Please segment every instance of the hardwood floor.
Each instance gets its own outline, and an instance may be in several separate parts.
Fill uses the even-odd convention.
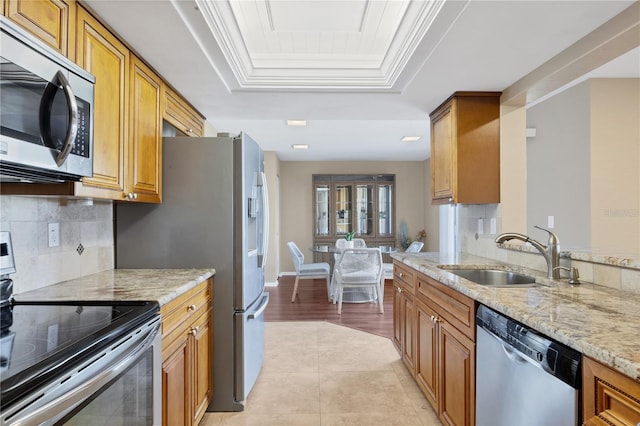
[[[327,301],[326,281],[321,279],[300,281],[297,297],[295,303],[290,303],[296,276],[281,276],[277,287],[267,287],[266,291],[270,293],[270,301],[265,313],[265,321],[285,321],[322,320],[368,332],[385,337],[392,338],[393,330],[393,287],[391,279],[385,282],[384,308],[384,314],[378,313],[378,304],[370,303],[343,303],[342,314],[338,314],[337,306]]]

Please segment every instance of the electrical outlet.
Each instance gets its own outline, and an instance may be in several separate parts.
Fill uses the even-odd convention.
[[[49,223],[48,226],[48,246],[51,247],[57,247],[60,245],[59,232],[59,223],[55,222],[57,223]]]
[[[480,217],[477,221],[477,232],[480,236],[481,235],[484,233],[484,228],[483,219],[481,218]]]
[[[497,232],[497,223],[496,218],[491,218],[490,221],[490,233],[491,235],[495,235]]]
[[[554,227],[554,216],[548,216],[548,221],[547,226],[549,229],[553,229]]]

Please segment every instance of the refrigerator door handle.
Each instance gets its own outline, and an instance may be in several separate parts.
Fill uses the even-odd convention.
[[[253,320],[258,318],[263,315],[264,312],[269,302],[269,293],[264,293],[263,297],[263,301],[259,308],[254,312],[253,313],[248,315],[248,320]]]
[[[263,221],[263,230],[262,234],[263,238],[262,245],[262,255],[258,260],[261,268],[265,268],[266,264],[268,249],[269,223],[269,207],[268,196],[267,181],[266,174],[261,171],[259,177],[260,175],[260,180],[259,185],[262,186],[262,199]]]

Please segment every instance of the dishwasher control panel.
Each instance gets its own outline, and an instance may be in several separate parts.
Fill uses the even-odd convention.
[[[477,326],[482,328],[502,342],[503,346],[515,351],[521,358],[538,366],[549,373],[575,388],[579,387],[581,357],[580,353],[569,347],[553,340],[526,326],[484,305],[479,305],[476,315]]]

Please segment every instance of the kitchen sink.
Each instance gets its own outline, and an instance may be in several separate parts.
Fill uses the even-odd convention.
[[[504,270],[486,269],[445,269],[446,271],[466,279],[480,285],[495,286],[530,286],[536,282],[534,277]]]

